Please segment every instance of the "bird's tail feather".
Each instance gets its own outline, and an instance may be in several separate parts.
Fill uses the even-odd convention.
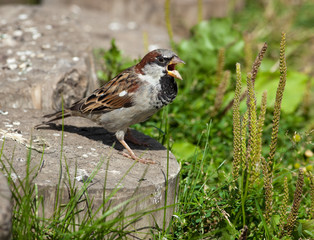
[[[37,128],[44,125],[48,125],[55,121],[60,119],[65,118],[72,116],[72,113],[70,111],[64,110],[64,112],[60,111],[54,112],[56,113],[49,114],[42,116],[45,118],[52,118],[47,121],[42,122],[42,123],[35,126],[34,128]]]

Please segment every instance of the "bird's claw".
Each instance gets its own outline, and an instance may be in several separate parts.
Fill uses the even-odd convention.
[[[156,164],[156,162],[150,159],[146,159],[137,157],[136,155],[132,156],[130,154],[123,152],[122,151],[122,155],[126,157],[134,160],[141,163],[146,164]]]

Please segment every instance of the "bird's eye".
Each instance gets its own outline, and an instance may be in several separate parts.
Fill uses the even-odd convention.
[[[157,59],[160,63],[164,63],[165,61],[165,59],[161,56],[160,55]]]

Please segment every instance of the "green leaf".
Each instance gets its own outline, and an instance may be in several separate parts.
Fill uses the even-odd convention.
[[[195,152],[196,151],[200,151],[199,147],[188,142],[182,141],[177,141],[173,144],[172,149],[173,153],[178,157],[182,159],[186,159],[191,157],[194,156]]]
[[[288,113],[293,113],[302,102],[306,87],[307,82],[309,77],[301,72],[293,71],[287,71],[287,80],[282,102],[282,111]],[[269,106],[273,106],[276,96],[276,90],[278,86],[279,76],[278,72],[274,73],[270,72],[260,72],[257,76],[255,87],[257,94],[258,99],[257,103],[260,104],[262,92],[267,89],[268,94],[267,101]]]
[[[312,220],[299,220],[300,225],[302,225],[302,232],[306,237],[310,237],[313,238],[314,236],[314,219],[310,219]]]

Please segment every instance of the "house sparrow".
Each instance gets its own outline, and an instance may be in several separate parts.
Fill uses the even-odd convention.
[[[177,94],[177,85],[174,78],[182,80],[181,76],[175,68],[176,64],[184,63],[175,53],[170,50],[164,49],[158,49],[148,53],[139,63],[123,71],[111,80],[96,90],[89,96],[82,99],[75,103],[68,109],[64,109],[64,118],[72,116],[78,116],[87,118],[97,123],[102,126],[108,131],[114,133],[117,139],[127,150],[129,154],[122,154],[141,163],[154,163],[153,161],[137,157],[124,139],[130,125],[145,121],[160,109],[173,101]],[[37,126],[48,124],[54,121],[62,118],[62,110],[51,114],[43,116],[51,119]]]

